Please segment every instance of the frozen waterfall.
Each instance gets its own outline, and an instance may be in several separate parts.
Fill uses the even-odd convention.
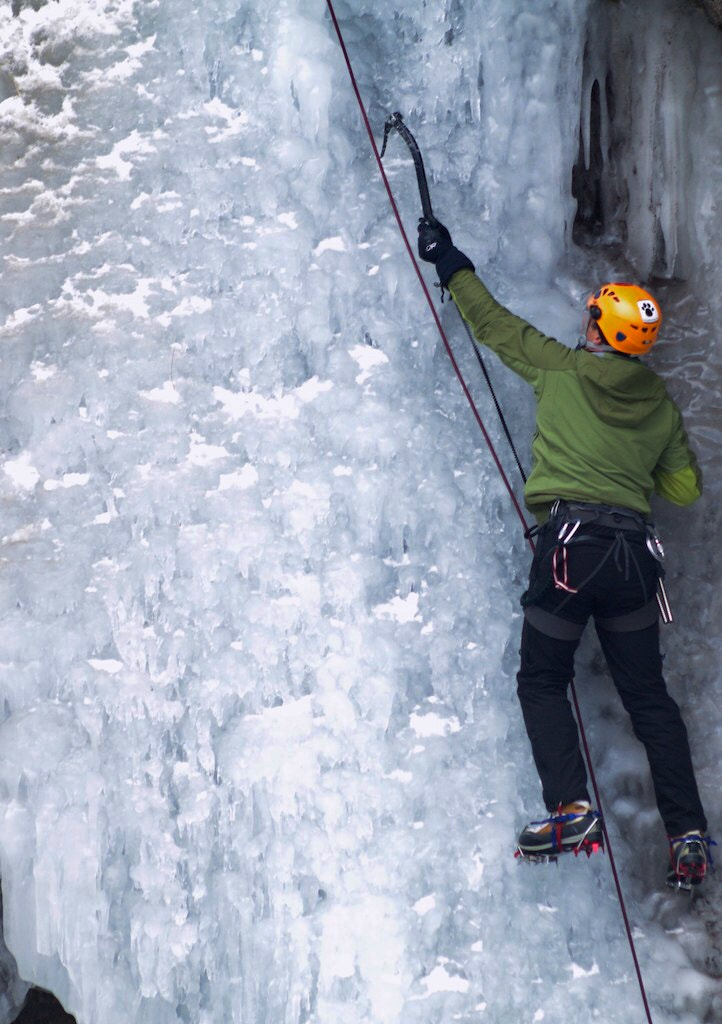
[[[391,214],[324,0],[0,0],[0,513],[0,859],[6,950],[0,954],[0,1024],[15,1021],[30,983],[51,991],[80,1024],[510,1024],[581,1018],[612,1024],[645,1024],[646,1019],[606,856],[532,869],[511,857],[518,827],[541,810],[541,797],[514,689],[528,546],[452,371]],[[706,496],[689,510],[657,506],[676,621],[665,633],[667,681],[684,714],[713,831],[720,829],[720,479],[722,155],[722,33],[684,0],[399,0],[393,4],[338,0],[336,11],[377,138],[389,111],[401,110],[423,149],[435,210],[503,303],[573,345],[591,285],[621,274],[650,284],[665,309],[664,339],[651,357],[681,407],[706,477]],[[654,1024],[696,1024],[722,1019],[718,881],[713,876],[693,904],[663,889],[666,846],[644,758],[588,636],[578,663],[580,696]],[[525,458],[534,418],[529,389],[490,358],[491,371]],[[503,438],[454,309],[442,306],[443,321],[504,460]],[[384,163],[409,233],[420,215],[413,166],[397,138]]]

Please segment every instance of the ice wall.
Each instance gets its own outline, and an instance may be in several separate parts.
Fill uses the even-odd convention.
[[[619,243],[643,279],[676,277],[693,282],[700,296],[711,291],[716,273],[720,236],[719,207],[722,143],[716,127],[722,118],[719,84],[719,35],[701,18],[690,18],[689,4],[618,4],[598,3],[590,11],[585,48],[578,175],[587,177],[581,212],[593,234]]]
[[[80,1022],[238,1024],[554,1020],[573,1006],[610,1024],[644,1022],[607,862],[600,858],[545,874],[516,871],[509,850],[517,827],[541,809],[513,689],[526,545],[434,332],[385,200],[325,8],[320,0],[263,3],[105,0],[23,5],[0,2],[1,441],[0,714],[0,843],[5,935],[22,978],[52,990]],[[608,276],[623,246],[644,274],[717,273],[719,48],[701,13],[671,32],[682,5],[654,0],[647,45],[631,5],[577,2],[396,4],[393,12],[356,0],[336,8],[374,125],[400,108],[423,146],[435,208],[508,304],[571,343],[590,275]],[[693,916],[660,895],[664,841],[639,753],[604,685],[584,690],[656,1024],[714,1019],[716,926],[703,901]],[[683,552],[669,554],[681,627],[668,658],[691,727],[710,815],[718,814],[719,582],[703,539],[717,527],[714,482],[707,506],[666,524],[688,534]],[[690,283],[667,285],[677,388],[709,468],[717,466],[719,373],[709,334],[710,311]],[[604,249],[574,248],[572,177],[595,78],[613,70],[618,111],[639,76],[635,143],[611,142],[624,120],[607,114]],[[410,230],[419,214],[413,171],[397,138],[386,165]],[[494,367],[521,438],[532,429],[528,392]],[[476,367],[448,307],[443,314],[471,380]],[[24,990],[13,977],[1,1020],[10,1022]],[[652,149],[660,158],[635,184],[623,182]],[[610,9],[636,32],[634,43],[603,17]],[[590,649],[579,675],[589,685],[598,673]]]

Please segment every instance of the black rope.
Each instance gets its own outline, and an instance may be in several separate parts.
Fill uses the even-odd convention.
[[[423,214],[426,221],[433,226],[437,226],[439,222],[433,213],[425,170],[420,149],[413,135],[404,122],[401,113],[395,111],[386,119],[382,146],[379,156],[379,164],[385,153],[390,132],[395,130],[402,138],[410,151],[415,167]],[[512,452],[524,484],[528,481],[519,457],[511,434],[478,346],[473,338],[469,325],[458,310],[481,369],[502,427]],[[442,302],[445,289],[442,287]]]
[[[515,444],[493,386],[488,371],[477,344],[474,339],[468,323],[464,318],[457,306],[457,310],[466,330],[467,335],[477,358],[495,407],[501,425],[510,447],[523,482],[527,483],[527,476],[520,460]]]

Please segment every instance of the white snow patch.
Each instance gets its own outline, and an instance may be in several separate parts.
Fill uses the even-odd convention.
[[[410,714],[410,728],[418,735],[422,737],[447,736],[459,732],[461,728],[460,722],[456,716],[444,717],[433,712],[423,715],[414,713]]]
[[[332,381],[321,381],[314,376],[299,387],[277,396],[267,397],[255,392],[233,392],[218,386],[213,389],[214,398],[222,405],[227,415],[234,419],[240,419],[249,413],[260,420],[295,419],[299,416],[302,406],[311,402],[317,397],[333,388]]]
[[[44,520],[41,524],[29,524],[16,530],[11,534],[2,537],[0,541],[1,545],[7,545],[26,542],[39,533],[48,529],[51,525],[48,520]]]
[[[362,372],[356,376],[356,382],[360,385],[364,383],[371,375],[374,369],[381,365],[390,362],[385,353],[380,350],[369,345],[360,345],[355,346],[349,350],[349,353],[359,366]]]
[[[294,230],[298,228],[298,221],[295,212],[291,211],[278,215],[277,220],[282,224]]]
[[[151,401],[168,404],[179,404],[181,400],[180,395],[171,381],[167,381],[163,383],[162,387],[140,392],[141,397],[145,398]]]
[[[60,298],[50,304],[60,310],[68,310],[86,316],[89,311],[96,315],[103,313],[111,313],[117,310],[129,310],[135,317],[146,318],[149,314],[147,300],[156,283],[153,278],[145,278],[137,281],[133,292],[108,292],[103,289],[85,289],[79,292],[72,281],[66,281]],[[112,320],[104,322],[112,326]]]
[[[594,976],[600,973],[600,969],[595,961],[591,968],[588,970],[575,963],[570,964],[566,969],[570,971],[572,975],[572,979],[575,980]]]
[[[147,155],[155,151],[155,147],[136,130],[134,129],[126,138],[116,143],[109,153],[96,159],[96,166],[102,170],[110,170],[115,172],[121,180],[125,181],[129,179],[134,167],[132,161],[125,159],[126,156],[139,155],[137,156]]]
[[[16,486],[24,490],[32,490],[40,479],[40,475],[30,461],[30,454],[24,453],[16,459],[6,461],[4,465],[4,471],[10,478]]]
[[[157,322],[164,326],[169,326],[173,317],[189,317],[196,314],[206,313],[212,309],[213,304],[210,299],[197,296],[187,296],[172,310],[157,317]]]
[[[44,490],[49,491],[54,491],[62,489],[69,489],[74,487],[85,486],[89,481],[90,477],[90,473],[69,473],[64,475],[59,479],[50,479],[45,481],[43,485]]]
[[[207,465],[220,459],[228,458],[230,454],[225,447],[206,443],[196,435],[191,435],[191,446],[186,461],[193,465],[200,466]]]
[[[397,595],[388,602],[376,606],[373,610],[375,615],[380,618],[395,620],[400,623],[406,623],[422,620],[418,612],[419,595],[412,591],[405,599]]]
[[[97,671],[112,675],[117,675],[124,667],[122,662],[114,659],[97,659],[93,658],[88,660],[88,664]]]
[[[419,916],[424,916],[436,907],[436,900],[435,895],[431,894],[417,900],[413,907],[414,912]]]
[[[421,982],[427,990],[427,996],[437,992],[453,992],[464,993],[469,990],[470,984],[468,980],[458,975],[449,973],[444,963],[437,965],[426,977],[421,979]]]
[[[346,252],[347,248],[341,236],[334,236],[322,240],[314,249],[312,253],[316,256],[319,256],[327,251]]]
[[[36,303],[30,306],[17,309],[8,317],[0,329],[2,332],[14,330],[33,320],[42,310],[42,306]]]
[[[229,474],[222,474],[219,479],[218,491],[222,491],[235,489],[240,490],[246,490],[251,488],[257,484],[259,477],[257,470],[250,464],[248,463],[239,469]]]
[[[320,381],[317,376],[313,376],[297,388],[295,392],[301,402],[306,403],[312,402],[320,395],[332,389],[333,385],[332,381]]]
[[[209,142],[216,143],[237,135],[248,125],[250,119],[247,112],[229,107],[219,97],[215,97],[204,104],[205,111],[213,117],[225,122],[225,126],[212,125],[205,128]]]

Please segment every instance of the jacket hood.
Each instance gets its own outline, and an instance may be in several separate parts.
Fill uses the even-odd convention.
[[[612,426],[638,426],[666,399],[666,389],[662,380],[639,361],[612,354],[596,355],[584,352],[579,360],[578,375],[584,394],[595,413],[603,422]]]

